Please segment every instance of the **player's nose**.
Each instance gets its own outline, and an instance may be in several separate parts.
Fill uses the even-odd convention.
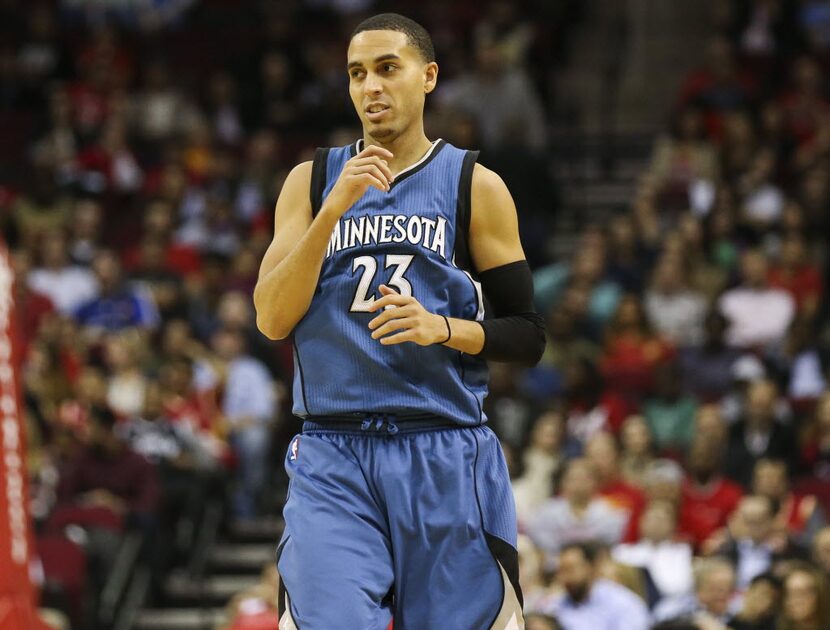
[[[374,96],[382,93],[383,89],[382,83],[379,77],[373,73],[369,73],[364,82],[364,91],[366,95]]]

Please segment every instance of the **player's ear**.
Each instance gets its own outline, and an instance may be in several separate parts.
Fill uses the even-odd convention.
[[[436,62],[431,62],[426,65],[424,71],[424,89],[425,93],[429,93],[434,90],[437,83],[438,70],[438,66]]]

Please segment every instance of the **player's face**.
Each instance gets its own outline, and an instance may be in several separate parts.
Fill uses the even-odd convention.
[[[405,131],[414,121],[422,119],[425,95],[434,88],[437,75],[437,64],[425,62],[418,51],[410,44],[406,35],[398,31],[379,30],[359,32],[351,41],[348,52],[347,70],[350,82],[350,96],[367,135],[383,143],[391,142]]]

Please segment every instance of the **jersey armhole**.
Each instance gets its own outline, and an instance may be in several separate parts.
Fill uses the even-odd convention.
[[[455,265],[460,269],[467,271],[477,280],[478,274],[472,263],[469,244],[469,236],[471,217],[471,198],[472,176],[475,164],[479,155],[479,151],[466,151],[463,159],[460,173],[456,212],[456,224],[454,250]]]
[[[322,205],[323,198],[323,194],[326,184],[327,167],[330,148],[316,148],[313,160],[310,188],[310,199],[312,211],[312,217],[316,217]]]

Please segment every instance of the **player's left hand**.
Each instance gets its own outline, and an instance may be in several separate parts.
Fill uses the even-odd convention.
[[[402,295],[385,285],[380,285],[379,289],[383,297],[374,301],[369,308],[369,312],[383,311],[368,323],[368,328],[373,331],[371,335],[373,339],[379,339],[382,345],[391,345],[410,341],[422,346],[426,346],[445,340],[448,336],[446,323],[443,317],[429,312],[413,297]],[[392,335],[388,335],[396,331],[403,331]]]

